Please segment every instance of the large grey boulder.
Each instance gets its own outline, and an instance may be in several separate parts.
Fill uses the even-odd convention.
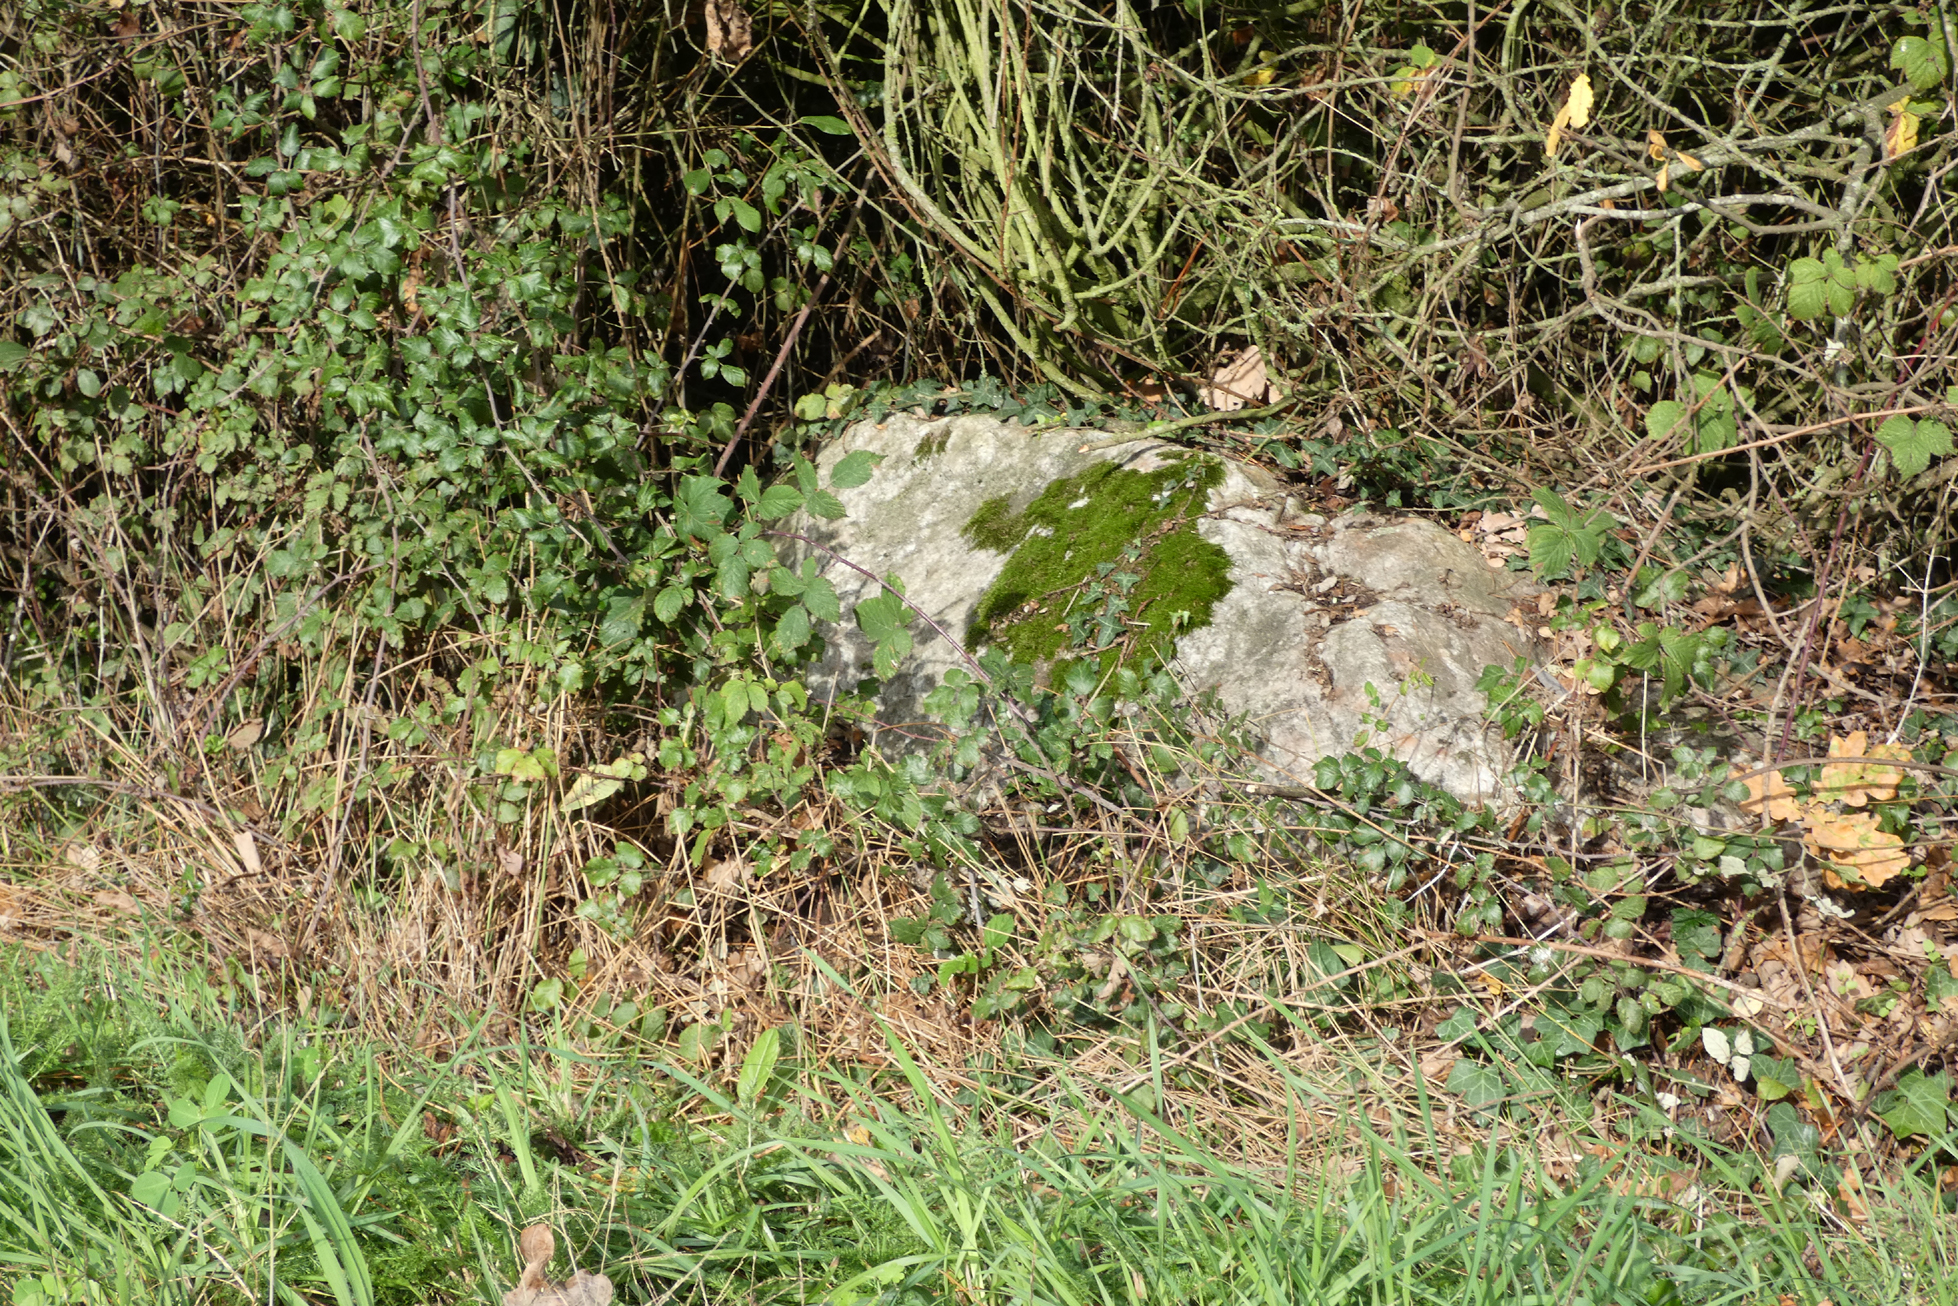
[[[879,587],[859,571],[902,577],[907,597],[937,625],[912,621],[915,649],[879,691],[880,748],[932,737],[921,702],[950,668],[991,643],[1035,662],[1064,651],[1071,621],[1077,637],[1100,563],[1141,578],[1128,593],[1130,638],[1167,644],[1171,669],[1194,695],[1213,690],[1225,712],[1244,719],[1270,779],[1308,783],[1314,761],[1369,743],[1406,760],[1415,773],[1473,801],[1497,800],[1509,752],[1484,719],[1486,703],[1474,686],[1485,667],[1538,656],[1525,603],[1536,592],[1517,574],[1494,570],[1476,549],[1431,522],[1355,513],[1331,519],[1303,512],[1259,469],[1144,438],[1121,442],[1095,430],[1029,428],[978,415],[931,419],[896,416],[849,427],[816,460],[824,478],[845,454],[862,449],[883,456],[868,484],[838,493],[848,516],[835,522],[800,516],[791,528],[811,538],[847,608]],[[871,644],[853,624],[826,629],[827,652],[808,680],[817,694],[848,690],[871,673]]]

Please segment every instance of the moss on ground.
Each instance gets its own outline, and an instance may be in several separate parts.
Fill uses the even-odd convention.
[[[962,532],[972,544],[1010,555],[1003,571],[981,600],[966,633],[969,645],[992,644],[1024,663],[1048,662],[1069,646],[1068,620],[1083,602],[1099,609],[1103,597],[1089,592],[1108,569],[1140,576],[1128,596],[1126,662],[1149,662],[1167,652],[1172,635],[1208,625],[1213,607],[1230,590],[1228,554],[1200,536],[1195,523],[1206,509],[1209,492],[1223,481],[1223,466],[1214,458],[1194,454],[1154,471],[1142,472],[1105,463],[1056,481],[1022,511],[1015,513],[1005,498],[989,499],[971,518]]]

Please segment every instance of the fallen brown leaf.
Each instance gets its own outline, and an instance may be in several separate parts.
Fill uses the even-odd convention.
[[[1284,398],[1284,386],[1268,376],[1266,364],[1259,345],[1249,345],[1228,362],[1219,366],[1213,373],[1208,383],[1199,387],[1198,396],[1202,403],[1216,411],[1234,411],[1251,405],[1275,402]]]
[[[1894,798],[1903,775],[1902,770],[1882,762],[1909,759],[1909,750],[1900,744],[1868,744],[1867,732],[1860,730],[1830,741],[1829,757],[1847,759],[1842,763],[1831,763],[1823,767],[1815,792],[1816,802],[1840,801],[1849,807],[1860,808],[1871,802],[1885,802]]]
[[[576,1271],[570,1280],[560,1283],[546,1279],[542,1270],[554,1254],[555,1239],[548,1226],[537,1224],[525,1229],[519,1239],[519,1253],[524,1265],[518,1284],[503,1297],[504,1306],[606,1306],[612,1300],[613,1288],[608,1276]]]
[[[1779,769],[1746,777],[1742,782],[1751,797],[1738,804],[1745,813],[1776,823],[1798,819],[1802,812],[1801,804]]]
[[[723,61],[733,63],[744,59],[753,52],[752,21],[739,0],[706,0],[704,10],[706,29],[706,46],[710,55]]]
[[[1824,871],[1825,882],[1834,890],[1878,888],[1908,869],[1911,861],[1900,836],[1880,830],[1877,815],[1853,812],[1837,817],[1811,812],[1806,821],[1805,842],[1811,853],[1831,864]]]

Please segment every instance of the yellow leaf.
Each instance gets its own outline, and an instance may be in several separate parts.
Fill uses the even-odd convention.
[[[1546,157],[1554,157],[1566,127],[1582,127],[1587,125],[1594,98],[1588,74],[1579,74],[1572,82],[1565,101],[1556,114],[1545,138]]]
[[[1594,102],[1594,97],[1588,74],[1579,74],[1572,82],[1567,101],[1570,110],[1569,125],[1580,128],[1588,125],[1590,112]]]
[[[1669,178],[1670,162],[1661,165],[1656,177],[1656,186],[1661,193],[1665,193],[1669,187],[1670,176]]]
[[[1806,821],[1805,842],[1810,852],[1831,865],[1825,868],[1824,881],[1833,889],[1877,888],[1908,869],[1911,862],[1900,837],[1880,830],[1875,814],[1854,813],[1837,816],[1811,810]]]
[[[1666,159],[1667,147],[1664,136],[1656,129],[1648,130],[1648,156],[1655,161]]]
[[[1692,155],[1678,151],[1676,157],[1692,171],[1696,172],[1704,170],[1705,165]]]
[[[1244,79],[1246,85],[1255,87],[1269,84],[1275,77],[1275,70],[1266,68],[1248,74]]]
[[[1920,121],[1918,116],[1908,111],[1908,96],[1891,106],[1894,116],[1884,135],[1885,160],[1893,160],[1917,147]]]

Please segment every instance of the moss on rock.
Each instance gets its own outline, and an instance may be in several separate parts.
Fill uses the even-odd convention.
[[[1213,607],[1230,590],[1228,554],[1199,535],[1195,522],[1206,509],[1209,492],[1223,482],[1224,468],[1215,458],[1193,454],[1147,473],[1105,463],[1053,482],[1023,510],[1015,512],[1005,497],[988,500],[968,521],[962,534],[974,545],[1010,555],[1004,569],[980,601],[966,633],[969,645],[992,644],[1024,663],[1047,662],[1068,648],[1067,616],[1089,586],[1106,566],[1141,577],[1128,595],[1128,661],[1151,662],[1166,653],[1173,635],[1208,625]]]

